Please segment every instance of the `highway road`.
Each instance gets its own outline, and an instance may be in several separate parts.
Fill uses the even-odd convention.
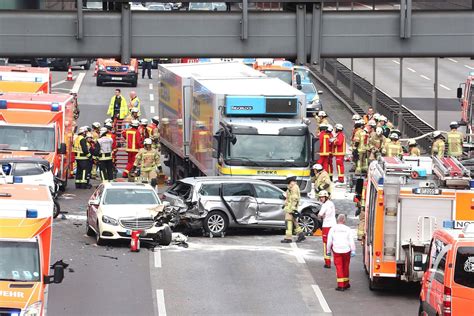
[[[403,104],[428,123],[434,127],[434,106],[435,102],[434,95],[434,58],[405,58],[403,61]],[[460,104],[456,96],[456,90],[460,83],[464,83],[469,73],[474,71],[474,61],[467,58],[443,58],[439,59],[438,86],[439,105],[438,128],[442,130],[448,130],[450,121],[460,121]],[[383,91],[395,99],[399,100],[399,94],[400,63],[399,59],[390,58],[376,59],[376,76],[375,80],[377,88]],[[372,59],[354,59],[354,72],[364,78],[372,84]],[[350,69],[350,59],[338,59],[342,63]]]
[[[63,283],[49,287],[48,315],[159,315],[331,315],[379,315],[412,315],[417,312],[419,287],[415,286],[402,286],[379,292],[369,292],[367,278],[362,265],[361,250],[359,246],[351,265],[351,290],[344,292],[336,292],[335,268],[328,270],[323,268],[321,237],[311,237],[302,244],[281,245],[282,231],[266,231],[238,230],[232,231],[224,238],[208,238],[195,234],[189,237],[189,249],[174,245],[157,249],[143,249],[138,253],[130,253],[128,242],[116,242],[104,247],[97,246],[94,238],[85,236],[85,216],[86,204],[93,190],[75,190],[72,180],[67,190],[60,198],[61,207],[66,213],[54,221],[53,260],[61,259],[70,264]],[[83,125],[104,119],[108,103],[115,86],[97,87],[91,71],[74,70],[75,82],[65,82],[66,73],[53,72],[56,91],[66,91],[76,85],[77,78],[83,78],[79,91],[81,114],[78,124]],[[136,90],[142,101],[144,116],[151,117],[157,109],[156,80],[140,80]],[[325,109],[334,122],[341,122],[348,126],[351,115],[323,86],[317,88],[324,91],[322,98]],[[337,211],[349,215],[349,225],[354,229],[357,223],[350,195],[345,195],[343,188],[334,195]],[[127,95],[133,88],[123,87],[123,94]]]

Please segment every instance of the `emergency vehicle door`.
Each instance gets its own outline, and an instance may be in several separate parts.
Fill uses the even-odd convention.
[[[253,188],[251,184],[247,183],[229,183],[227,184],[223,184],[222,195],[221,197],[225,206],[233,219],[240,224],[257,224],[257,209],[258,207]]]
[[[445,272],[446,264],[447,252],[451,249],[451,245],[446,244],[440,240],[434,239],[430,248],[427,278],[425,279],[426,285],[426,300],[429,306],[424,306],[426,311],[430,311],[431,310],[433,315],[439,312],[435,308],[443,305],[444,285]]]
[[[284,216],[285,214],[283,208],[285,198],[281,191],[274,188],[270,186],[259,184],[254,184],[258,206],[258,213],[257,219],[259,223],[262,222],[269,224],[284,224]]]

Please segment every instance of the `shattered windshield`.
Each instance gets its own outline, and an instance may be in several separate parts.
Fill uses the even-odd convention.
[[[23,281],[39,281],[40,276],[39,271],[40,271],[39,260],[39,250],[37,242],[2,241],[0,241],[0,280]]]

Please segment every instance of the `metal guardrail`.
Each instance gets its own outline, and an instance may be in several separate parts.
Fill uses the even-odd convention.
[[[421,135],[429,135],[435,129],[407,108],[402,106],[403,119],[401,128],[399,127],[408,138],[417,138]],[[376,111],[387,117],[392,122],[398,123],[399,102],[395,100],[379,89],[376,89],[377,93]],[[330,73],[334,74],[336,67],[337,80],[348,88],[350,85],[350,76],[351,70],[334,59],[325,59],[325,69]],[[363,78],[353,73],[353,83],[354,93],[366,103],[371,105],[372,99],[372,84]],[[431,136],[427,136],[417,141],[421,148],[428,152],[430,151],[433,140]],[[364,112],[358,104],[354,110],[358,113]]]

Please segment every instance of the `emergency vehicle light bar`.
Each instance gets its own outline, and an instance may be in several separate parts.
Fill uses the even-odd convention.
[[[0,100],[0,109],[7,109],[7,100]]]
[[[443,223],[443,228],[452,229],[454,229],[454,224],[455,224],[453,220],[444,220]]]
[[[51,111],[56,112],[60,111],[61,107],[59,103],[55,102],[54,101],[51,105]]]
[[[38,218],[38,211],[35,209],[10,209],[6,210],[1,210],[0,213],[0,218],[27,218],[31,219],[34,218]]]

